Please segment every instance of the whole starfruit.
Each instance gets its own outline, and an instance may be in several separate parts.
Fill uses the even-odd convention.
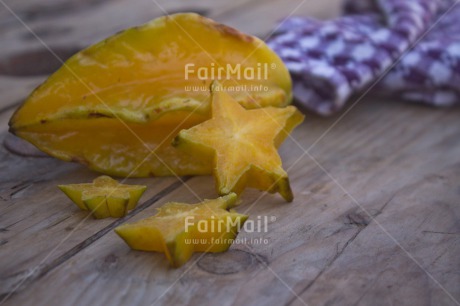
[[[234,98],[246,108],[256,108],[268,106],[283,107],[291,102],[291,81],[288,71],[278,56],[259,39],[196,14],[186,13],[161,17],[141,26],[128,29],[94,45],[76,54],[32,93],[10,120],[10,132],[30,142],[43,151],[62,160],[79,162],[94,170],[111,175],[140,177],[152,175],[190,175],[211,174],[212,168],[209,162],[192,156],[187,152],[177,150],[171,146],[171,141],[180,130],[189,128],[210,118],[210,102],[209,85],[215,79],[219,79],[225,88],[234,90]]]

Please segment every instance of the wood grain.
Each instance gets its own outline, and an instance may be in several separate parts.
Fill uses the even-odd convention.
[[[0,212],[0,237],[1,241],[0,256],[4,260],[0,266],[0,295],[7,294],[18,286],[26,285],[21,281],[29,275],[27,282],[38,277],[59,262],[68,258],[79,250],[97,239],[104,233],[121,222],[113,219],[95,220],[85,212],[81,211],[61,192],[56,188],[58,184],[89,182],[99,174],[84,169],[78,165],[47,158],[27,158],[13,155],[2,149],[0,153],[1,168],[3,173],[15,174],[14,178],[2,178],[0,193],[2,204],[2,208]],[[138,184],[144,184],[149,187],[142,198],[138,208],[142,210],[181,184],[174,177],[164,179],[131,179],[126,182]]]
[[[162,254],[132,251],[111,230],[126,220],[137,220],[153,214],[157,207],[169,201],[198,202],[196,197],[211,198],[216,196],[211,177],[188,178],[186,187],[175,178],[136,179],[128,181],[150,186],[137,209],[124,219],[89,220],[56,189],[57,184],[89,181],[98,175],[77,165],[46,158],[24,158],[0,149],[0,268],[0,305],[144,305],[148,304],[295,305],[460,305],[460,257],[460,205],[460,140],[459,109],[437,110],[380,99],[366,98],[323,137],[338,116],[326,119],[308,115],[306,121],[281,148],[281,156],[289,173],[296,198],[294,203],[286,204],[278,197],[251,190],[244,193],[239,211],[249,213],[252,219],[265,215],[271,220],[266,233],[242,232],[239,237],[243,243],[233,245],[229,252],[221,254],[195,254],[191,262],[177,270],[170,269]],[[266,36],[277,22],[297,8],[295,14],[327,18],[338,14],[340,0],[322,1],[266,0],[203,1],[129,0],[108,1],[100,0],[8,0],[7,4],[50,48],[65,56],[124,28],[142,23],[167,12],[196,11],[255,35]],[[16,105],[55,68],[47,49],[3,7],[0,11],[0,130],[4,138],[8,120]],[[9,65],[13,57],[20,58],[19,64]]]
[[[251,191],[244,194],[240,213],[249,210],[252,219],[258,216],[275,217],[267,233],[241,233],[239,238],[250,240],[245,244],[236,244],[224,256],[196,254],[190,263],[177,270],[168,269],[166,259],[160,254],[132,251],[111,231],[14,297],[7,303],[28,305],[37,298],[45,304],[85,305],[89,304],[134,305],[157,304],[174,305],[180,304],[263,305],[301,304],[289,287],[309,305],[375,305],[413,305],[414,300],[420,304],[455,305],[454,301],[427,275],[426,271],[456,299],[460,298],[457,269],[460,263],[458,257],[459,211],[458,207],[460,154],[459,126],[454,123],[460,112],[436,111],[383,101],[365,100],[311,151],[312,156],[352,195],[353,199],[334,183],[307,155],[289,171],[296,197],[294,203],[286,204],[279,197],[268,195],[259,200],[260,192]],[[293,137],[303,146],[308,147],[335,120],[310,117],[304,125],[293,133]],[[153,214],[156,206],[169,201],[196,202],[195,196],[183,186],[135,216],[136,220]],[[202,197],[215,197],[215,192],[209,177],[191,178],[188,185]],[[286,167],[291,167],[303,152],[289,139],[280,150]],[[377,222],[418,262],[419,266],[384,232]],[[60,291],[50,294],[48,289],[60,280]],[[268,244],[257,243],[259,238],[268,239]],[[417,121],[407,120],[414,117]]]

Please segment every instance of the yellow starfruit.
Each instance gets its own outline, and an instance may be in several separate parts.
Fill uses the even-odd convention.
[[[179,130],[193,126],[209,118],[209,85],[213,79],[224,79],[226,87],[240,87],[234,98],[247,109],[268,106],[282,107],[291,102],[291,81],[288,71],[278,56],[261,40],[196,14],[185,13],[161,17],[141,26],[128,29],[94,45],[76,54],[32,93],[10,120],[10,132],[30,142],[43,151],[62,160],[79,162],[94,170],[110,175],[142,177],[152,175],[190,175],[211,174],[210,163],[192,158],[188,153],[174,149],[170,143]]]
[[[189,129],[180,131],[174,140],[173,145],[185,151],[209,160],[213,160],[215,178],[218,192],[222,195],[232,192],[241,193],[247,186],[274,193],[278,192],[283,198],[289,202],[293,200],[293,195],[291,190],[287,173],[283,170],[281,159],[276,149],[295,127],[303,121],[304,117],[293,105],[283,108],[268,107],[259,109],[246,110],[216,82],[211,85],[212,99],[212,118]]]
[[[172,266],[179,267],[188,261],[194,252],[222,252],[227,250],[249,216],[226,210],[236,204],[237,194],[232,193],[216,199],[206,200],[197,204],[190,204],[171,202],[164,205],[158,209],[158,214],[131,224],[127,223],[115,228],[115,232],[134,250],[163,252]]]
[[[128,211],[135,208],[140,198],[146,189],[146,186],[140,185],[127,185],[121,184],[117,181],[107,176],[100,176],[91,183],[61,185],[57,186],[82,210],[89,210],[95,218],[99,219],[108,217],[119,218],[125,216]]]

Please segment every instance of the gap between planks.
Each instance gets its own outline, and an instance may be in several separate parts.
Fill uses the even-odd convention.
[[[50,262],[41,263],[37,266],[30,270],[27,270],[22,273],[16,283],[11,284],[10,290],[1,294],[0,297],[0,304],[10,296],[24,289],[34,282],[42,277],[74,256],[78,253],[86,248],[118,226],[135,216],[147,208],[151,206],[180,187],[189,180],[192,178],[190,177],[183,177],[171,184],[138,206],[124,217],[117,219],[91,236],[87,238]],[[72,231],[69,235],[73,235]]]

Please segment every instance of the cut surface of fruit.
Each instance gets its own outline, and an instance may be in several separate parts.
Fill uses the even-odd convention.
[[[293,105],[283,108],[268,107],[259,109],[247,110],[237,103],[229,94],[222,90],[217,90],[221,86],[216,82],[211,85],[212,99],[212,118],[189,129],[181,131],[175,139],[173,145],[186,152],[190,152],[195,156],[201,156],[214,161],[214,174],[218,191],[221,195],[233,192],[240,193],[248,186],[273,193],[277,192],[288,201],[292,201],[293,197],[287,174],[282,167],[281,159],[276,149],[295,127],[303,121],[304,117]]]
[[[172,266],[178,267],[187,262],[194,252],[222,252],[227,250],[233,242],[248,216],[226,210],[236,204],[237,194],[232,193],[216,199],[206,200],[197,204],[189,204],[173,202],[168,203],[159,208],[157,214],[137,222],[124,224],[116,228],[115,232],[134,250],[163,252]]]
[[[191,127],[209,118],[210,114],[210,96],[208,88],[213,78],[225,79],[225,87],[240,87],[246,89],[235,91],[235,99],[246,108],[256,108],[266,106],[283,107],[291,102],[291,81],[288,71],[278,56],[259,39],[195,14],[186,13],[161,17],[141,26],[125,30],[76,54],[32,93],[10,120],[10,131],[20,137],[25,139],[52,156],[68,161],[76,161],[100,172],[122,176],[177,175],[209,174],[211,170],[206,163],[193,160],[187,153],[179,152],[170,146],[170,142],[180,129]]]
[[[140,198],[146,189],[146,186],[140,185],[129,185],[121,184],[117,181],[107,176],[100,176],[91,183],[60,185],[58,186],[81,210],[90,210],[94,217],[99,219],[110,217],[119,218],[125,216],[128,211],[135,208]]]

